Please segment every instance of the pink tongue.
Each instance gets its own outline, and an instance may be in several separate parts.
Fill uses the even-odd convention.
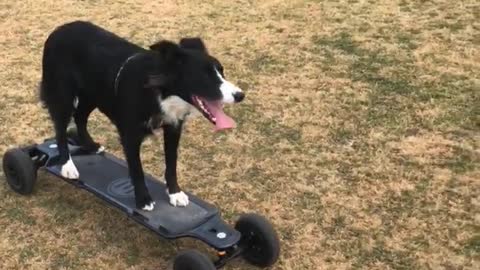
[[[226,129],[235,128],[236,124],[234,120],[225,114],[223,111],[221,102],[217,102],[205,101],[204,103],[206,104],[209,110],[216,119],[215,131],[218,131]]]

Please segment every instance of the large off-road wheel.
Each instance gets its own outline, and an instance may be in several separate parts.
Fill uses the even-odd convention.
[[[3,160],[3,170],[7,181],[10,187],[16,192],[23,195],[31,194],[33,190],[36,180],[36,175],[37,171],[35,166],[29,155],[25,152],[20,149],[12,149],[7,151],[4,155]]]
[[[267,267],[273,265],[278,259],[280,251],[280,243],[277,235],[272,225],[262,216],[255,214],[245,214],[240,217],[235,226],[235,229],[239,231],[242,236],[240,242],[240,244],[243,249],[242,257],[251,264],[260,267]]]
[[[179,254],[175,259],[173,269],[176,270],[216,270],[216,268],[211,260],[205,255],[198,251],[194,250],[189,250]]]

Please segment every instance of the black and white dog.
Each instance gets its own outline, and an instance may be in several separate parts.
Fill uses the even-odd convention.
[[[225,79],[222,64],[208,53],[202,40],[198,38],[184,38],[178,44],[168,41],[161,41],[150,46],[149,50],[140,47],[89,22],[76,21],[61,26],[54,30],[45,42],[42,66],[42,79],[40,87],[40,98],[48,109],[54,125],[60,157],[61,173],[64,178],[79,179],[79,173],[70,156],[67,144],[67,127],[72,117],[77,127],[78,138],[83,148],[90,152],[103,152],[103,148],[92,139],[87,130],[87,122],[90,113],[96,108],[106,115],[117,128],[127,161],[134,189],[137,209],[152,210],[155,205],[146,187],[140,156],[140,146],[145,137],[163,129],[166,170],[165,174],[170,202],[173,206],[187,206],[189,197],[178,186],[176,173],[177,151],[183,123],[188,115],[200,111],[215,127],[215,131],[235,127],[235,122],[223,112],[223,104],[243,101],[244,95],[240,89]]]

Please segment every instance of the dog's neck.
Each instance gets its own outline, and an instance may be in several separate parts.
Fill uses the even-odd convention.
[[[159,73],[154,73],[149,75],[148,74],[147,82],[145,86],[145,87],[150,88],[156,90],[161,90],[163,86],[164,87],[165,87],[167,83],[167,76],[163,74]]]
[[[159,129],[164,125],[177,125],[186,120],[187,116],[197,109],[176,95],[166,96],[164,90],[169,87],[168,75],[164,74],[160,68],[160,65],[156,62],[154,68],[155,72],[152,72],[148,75],[145,87],[152,90],[158,102],[158,106],[153,113],[151,117],[148,121],[148,126],[152,131],[155,135]]]

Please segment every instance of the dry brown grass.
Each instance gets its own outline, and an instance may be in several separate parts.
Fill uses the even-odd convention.
[[[347,0],[339,1],[272,0],[256,1],[146,1],[0,0],[0,123],[1,153],[10,147],[40,141],[53,133],[46,114],[37,104],[36,86],[40,78],[41,48],[46,37],[58,24],[77,19],[90,20],[144,46],[160,38],[176,39],[188,35],[201,35],[226,67],[227,76],[247,88],[247,100],[241,105],[231,108],[230,112],[238,121],[240,127],[228,134],[214,135],[205,120],[197,119],[189,124],[182,143],[179,173],[182,186],[222,208],[225,218],[232,222],[241,212],[254,211],[268,216],[279,230],[283,248],[282,256],[275,269],[479,269],[480,249],[480,77],[480,6],[476,0],[398,1]],[[40,174],[34,196],[22,197],[10,191],[6,184],[0,185],[0,269],[164,269],[178,250],[202,245],[189,239],[171,242],[156,239],[154,234],[126,219],[124,215],[107,207],[97,199],[44,174]],[[121,154],[116,134],[102,115],[96,113],[89,124],[94,136],[116,154]],[[155,141],[148,140],[142,152],[146,169],[156,175],[162,175],[163,153]],[[252,269],[242,262],[235,262],[225,269]]]

